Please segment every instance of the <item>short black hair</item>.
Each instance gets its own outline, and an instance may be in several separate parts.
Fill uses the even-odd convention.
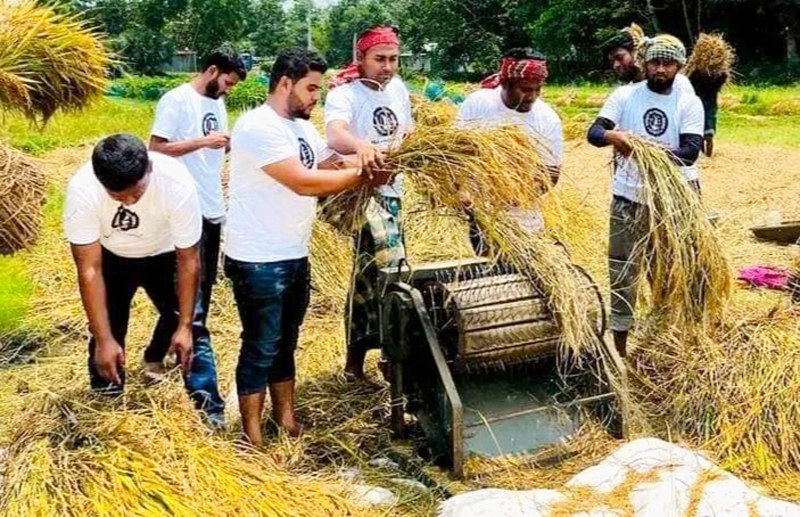
[[[323,74],[327,71],[328,67],[327,63],[321,55],[314,51],[301,48],[294,48],[283,51],[279,54],[272,67],[270,75],[270,81],[269,92],[273,93],[281,77],[287,77],[294,82],[299,81],[311,72],[318,72]]]
[[[620,48],[626,50],[632,54],[635,50],[635,41],[632,35],[626,30],[620,30],[615,35],[605,42],[602,46],[604,54],[608,55]]]
[[[228,73],[235,72],[242,81],[246,79],[247,73],[246,67],[244,61],[234,49],[223,47],[212,51],[203,58],[201,71],[205,72],[210,66],[216,66],[220,73]]]
[[[512,48],[503,53],[502,58],[509,58],[521,60],[546,60],[546,56],[543,54],[532,49],[527,47],[523,48],[521,47],[516,48]]]
[[[140,181],[147,171],[149,163],[148,151],[143,142],[136,136],[129,134],[114,134],[103,139],[94,147],[91,160],[94,172],[98,180],[110,192],[121,192],[133,186]]]

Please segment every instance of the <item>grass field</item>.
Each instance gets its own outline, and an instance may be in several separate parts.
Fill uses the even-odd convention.
[[[155,103],[109,98],[81,114],[57,115],[43,131],[32,127],[18,117],[7,116],[0,137],[38,157],[50,180],[45,227],[40,243],[31,250],[0,259],[0,335],[38,334],[55,337],[52,346],[44,346],[31,364],[17,364],[0,370],[0,400],[0,409],[23,411],[28,404],[24,395],[58,392],[76,420],[68,425],[86,432],[82,418],[96,414],[98,405],[88,401],[85,373],[85,326],[68,249],[62,235],[60,221],[65,181],[89,155],[90,145],[103,135],[124,130],[146,138],[153,116]],[[734,267],[762,263],[789,265],[795,259],[795,249],[758,243],[749,237],[748,227],[761,222],[770,210],[781,210],[786,218],[800,218],[800,167],[800,111],[793,111],[800,100],[800,87],[762,89],[734,87],[727,90],[718,130],[717,157],[701,160],[705,203],[720,214],[719,235]],[[299,475],[312,471],[327,480],[340,479],[341,468],[360,468],[367,482],[392,488],[400,497],[399,504],[384,515],[435,515],[436,497],[393,486],[390,474],[366,463],[384,452],[390,437],[384,425],[387,392],[358,392],[345,385],[339,376],[344,354],[341,315],[313,309],[302,332],[298,356],[299,371],[298,402],[302,418],[316,425],[310,434],[297,443],[274,442],[253,456],[273,461],[276,469]],[[611,154],[605,149],[594,149],[578,137],[566,143],[563,178],[558,187],[574,216],[571,241],[567,240],[576,262],[586,265],[606,293],[607,289],[606,253]],[[481,473],[462,483],[452,483],[433,468],[426,470],[455,492],[489,486],[520,488],[556,486],[615,443],[609,442],[557,471],[530,467],[522,468],[514,479],[506,479],[503,472]],[[210,321],[223,393],[232,388],[238,345],[239,326],[229,286],[223,282],[217,286]],[[145,391],[140,381],[134,378],[122,413],[145,419],[153,434],[169,431],[169,424],[152,416],[148,409],[156,397],[163,397],[163,407],[175,404],[176,417],[194,418],[175,378],[153,395]],[[598,86],[552,86],[544,93],[566,119],[581,114],[594,115],[610,89]],[[138,322],[131,330],[128,368],[135,373],[140,366],[140,352],[153,323],[153,312],[140,295],[134,305],[133,317]],[[780,299],[777,294],[742,291],[737,292],[737,303],[768,306]],[[238,430],[234,427],[220,438],[201,438],[221,450],[241,451],[232,446]],[[786,497],[797,497],[797,493],[754,476],[749,479],[765,486],[765,490]],[[15,431],[0,421],[0,449]],[[88,434],[86,440],[98,447],[109,446],[97,436]],[[370,375],[378,377],[374,357],[370,363]],[[734,464],[736,474],[748,474],[747,469]],[[187,453],[176,450],[169,453],[177,457]],[[68,469],[67,463],[48,467]]]

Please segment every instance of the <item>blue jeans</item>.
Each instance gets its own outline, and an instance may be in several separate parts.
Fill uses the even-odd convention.
[[[242,344],[236,372],[237,391],[240,396],[263,392],[268,384],[293,380],[295,376],[294,354],[297,344],[300,326],[304,318],[310,295],[310,271],[308,259],[304,258],[265,263],[242,262],[225,257],[225,274],[232,281],[234,294],[242,326]]]
[[[103,248],[102,272],[106,289],[107,310],[112,334],[119,344],[124,347],[129,321],[131,301],[137,289],[142,286],[160,314],[150,343],[145,352],[145,361],[157,361],[163,359],[170,345],[171,337],[177,326],[177,296],[175,284],[176,260],[174,252],[143,258],[122,258]],[[220,416],[224,409],[224,403],[218,391],[216,369],[213,352],[208,341],[196,340],[193,347],[193,356],[189,374],[184,377],[186,388],[196,407],[209,415]],[[96,343],[92,337],[89,344],[89,370],[91,386],[94,390],[113,395],[121,393],[123,386],[118,386],[102,378],[95,367],[93,360]]]

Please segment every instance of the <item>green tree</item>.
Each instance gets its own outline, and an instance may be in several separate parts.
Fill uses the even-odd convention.
[[[349,63],[352,57],[352,46],[353,36],[373,26],[381,24],[392,25],[396,24],[396,17],[382,0],[343,0],[330,9],[329,22],[328,46],[326,56],[330,63],[336,66],[340,66]]]
[[[249,23],[253,18],[253,14],[249,0],[188,0],[188,5],[186,11],[175,17],[169,24],[169,31],[175,44],[178,48],[196,51],[199,55],[203,55],[226,43],[235,42],[246,35]]]
[[[253,44],[256,54],[260,56],[274,56],[288,44],[287,17],[280,0],[256,0],[253,6],[253,12],[249,19],[250,23],[248,28],[249,38]]]

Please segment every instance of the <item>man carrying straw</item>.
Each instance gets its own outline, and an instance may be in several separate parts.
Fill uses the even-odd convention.
[[[216,280],[219,255],[221,230],[225,212],[221,181],[221,172],[229,142],[227,115],[223,96],[241,80],[245,79],[247,73],[243,63],[236,53],[224,49],[215,51],[204,59],[202,72],[190,81],[166,93],[159,101],[149,143],[150,149],[176,158],[185,165],[194,178],[200,200],[203,217],[203,233],[200,243],[201,265],[201,277],[193,324],[194,339],[206,341],[208,345],[201,348],[213,354],[206,360],[214,364],[213,350],[210,345],[210,334],[206,325],[213,286]],[[146,375],[157,381],[163,373],[163,361],[159,360],[145,363]],[[218,393],[213,393],[210,399],[215,414],[223,415],[223,401]]]
[[[642,49],[649,45],[651,41],[638,24],[633,23],[628,27],[623,28],[605,44],[605,54],[613,70],[621,82],[629,84],[645,80],[645,69],[642,63]],[[700,96],[705,108],[704,120],[705,128],[703,151],[709,158],[713,152],[713,139],[716,127],[717,107],[717,99],[720,88],[727,79],[727,75],[720,80],[711,81],[711,87],[696,77],[688,77],[683,73],[678,73],[675,77],[673,87]]]
[[[299,330],[309,302],[310,280],[308,245],[316,212],[316,197],[335,194],[360,185],[373,178],[356,167],[347,168],[329,148],[308,119],[320,98],[321,80],[328,66],[323,58],[311,51],[296,49],[280,53],[271,70],[269,97],[263,105],[242,115],[237,122],[232,135],[230,205],[226,230],[225,273],[232,280],[234,294],[243,329],[241,350],[236,371],[236,382],[244,433],[251,443],[259,445],[263,442],[261,420],[268,385],[274,422],[291,437],[299,435],[303,427],[296,421],[294,409],[295,365],[294,356]]]
[[[543,84],[548,75],[547,63],[543,56],[529,49],[518,48],[509,50],[502,57],[499,71],[481,81],[481,89],[469,95],[460,108],[456,120],[456,124],[468,126],[493,126],[512,125],[520,127],[530,135],[532,144],[539,151],[554,185],[558,180],[563,154],[563,134],[561,120],[553,109],[540,97]],[[512,209],[512,214],[527,231],[541,233],[545,227],[539,210]],[[467,209],[470,220],[470,237],[476,252],[480,254],[485,252],[484,238],[473,218],[472,210]],[[464,203],[469,206],[470,201],[464,193]]]
[[[646,81],[620,87],[608,98],[588,133],[588,142],[599,147],[612,145],[615,151],[610,228],[609,263],[611,290],[611,312],[610,325],[617,349],[621,355],[625,355],[628,332],[632,328],[639,272],[649,231],[647,207],[643,202],[643,183],[637,166],[630,157],[632,137],[637,137],[655,142],[667,148],[673,161],[678,165],[686,178],[699,193],[699,178],[696,161],[703,144],[703,107],[699,99],[692,93],[675,88],[675,79],[686,60],[685,46],[678,39],[670,35],[658,35],[643,48]]]
[[[341,155],[355,154],[359,166],[367,172],[379,169],[383,164],[384,153],[414,128],[409,94],[402,80],[396,75],[399,65],[400,42],[395,27],[377,26],[362,33],[356,41],[356,60],[330,82],[328,95],[325,101],[325,119],[328,145]],[[345,368],[345,376],[352,379],[364,379],[364,360],[368,350],[379,347],[377,322],[370,320],[370,314],[377,314],[374,290],[378,268],[397,265],[405,256],[400,221],[403,177],[399,173],[390,185],[381,185],[365,211],[366,223],[357,237],[354,287],[348,297],[347,358]]]
[[[128,328],[131,302],[137,289],[142,287],[158,310],[159,318],[146,354],[161,357],[175,352],[182,368],[186,388],[197,407],[209,417],[211,395],[218,393],[216,373],[208,341],[196,341],[193,346],[192,323],[200,270],[199,243],[202,231],[201,207],[193,179],[183,164],[173,158],[147,150],[143,142],[131,135],[119,134],[102,139],[94,149],[91,160],[74,175],[68,186],[64,212],[64,225],[76,265],[82,301],[89,320],[89,372],[92,389],[111,395],[121,395],[125,380],[125,340]]]

